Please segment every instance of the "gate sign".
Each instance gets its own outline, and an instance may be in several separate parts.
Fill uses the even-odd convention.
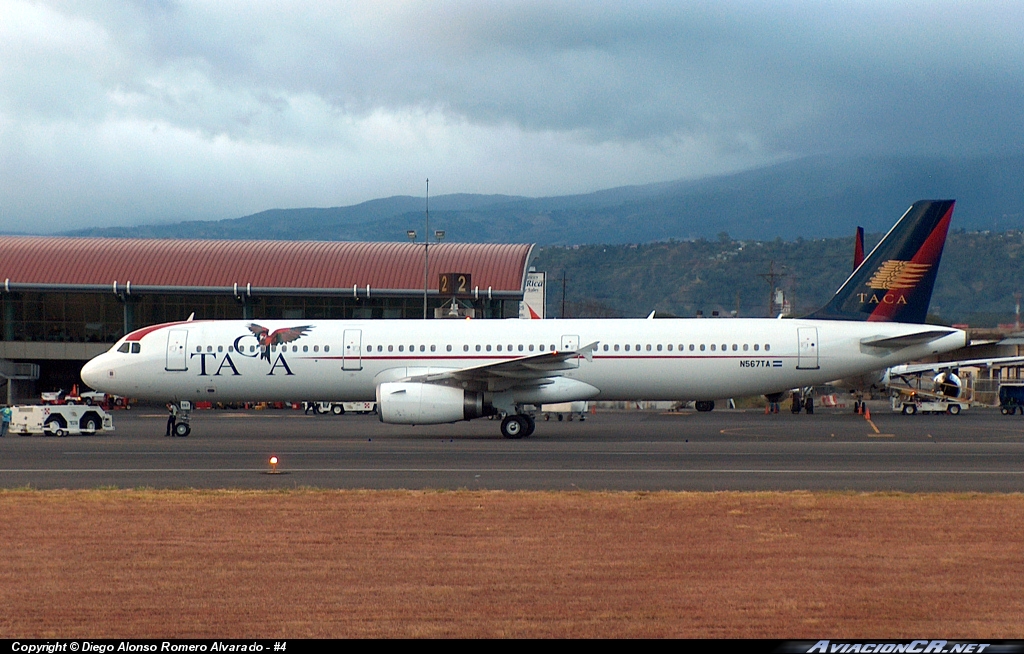
[[[439,281],[438,290],[440,295],[445,296],[464,296],[471,295],[473,291],[471,273],[439,273]]]

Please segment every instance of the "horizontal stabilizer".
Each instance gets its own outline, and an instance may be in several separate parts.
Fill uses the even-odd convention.
[[[861,344],[865,346],[889,349],[899,349],[929,342],[942,338],[955,332],[955,330],[947,329],[942,329],[938,330],[931,330],[893,337],[885,337],[883,338],[873,337],[862,340]]]

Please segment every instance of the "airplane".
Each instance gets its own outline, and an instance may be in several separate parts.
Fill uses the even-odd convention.
[[[713,410],[715,398],[764,394],[770,398],[796,387],[805,387],[863,374],[963,347],[967,333],[957,329],[923,324],[954,206],[952,199],[915,202],[824,307],[804,318],[487,320],[435,320],[420,322],[396,320],[195,320],[154,325],[131,332],[83,367],[81,377],[92,388],[116,395],[180,404],[185,409],[198,400],[227,402],[261,400],[289,401],[298,398],[339,401],[377,401],[381,422],[411,425],[441,424],[503,414],[500,433],[508,439],[529,436],[536,427],[529,406],[582,400],[693,399],[699,412]],[[186,410],[174,432],[185,437],[190,431]]]

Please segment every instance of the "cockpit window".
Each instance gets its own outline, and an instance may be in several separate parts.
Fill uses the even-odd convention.
[[[128,342],[124,342],[126,343],[123,343],[118,347],[117,351],[121,353],[129,353],[130,344]]]
[[[141,349],[141,344],[137,342],[135,342],[131,344],[131,353],[140,353]]]

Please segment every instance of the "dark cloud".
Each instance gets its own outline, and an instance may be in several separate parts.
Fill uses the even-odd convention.
[[[551,3],[547,2],[314,3],[54,2],[42,4],[11,0],[0,9],[0,226],[14,230],[28,221],[47,226],[235,216],[273,206],[345,204],[383,195],[415,192],[425,175],[446,180],[445,191],[539,194],[586,191],[608,185],[700,176],[816,152],[949,153],[1019,152],[1024,144],[1021,100],[1024,89],[1024,6],[1016,3],[868,2]]]

